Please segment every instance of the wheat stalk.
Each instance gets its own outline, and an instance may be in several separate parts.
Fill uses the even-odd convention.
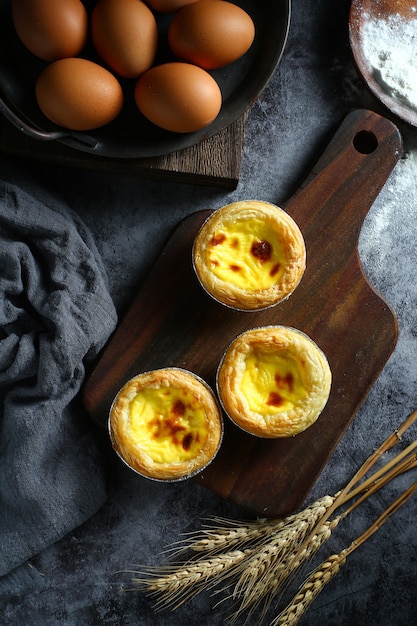
[[[287,517],[287,523],[283,526],[258,548],[252,556],[239,564],[235,571],[236,580],[228,597],[234,601],[241,600],[241,606],[232,617],[232,622],[236,619],[247,609],[252,606],[252,611],[263,602],[266,608],[272,593],[282,585],[291,573],[295,572],[305,560],[311,557],[329,537],[339,520],[334,520],[324,525],[305,547],[297,559],[295,559],[299,547],[328,509],[333,503],[335,497],[325,496],[296,514]]]
[[[367,498],[398,475],[416,467],[416,453],[410,454],[417,446],[416,440],[383,467],[366,480],[360,482],[382,455],[400,441],[403,434],[417,419],[417,410],[405,420],[399,429],[390,435],[356,472],[345,488],[326,501],[327,505],[315,519],[310,518],[310,524],[299,525],[297,541],[284,543],[287,550],[282,550],[281,559],[277,558],[270,545],[266,545],[263,552],[259,552],[252,560],[236,585],[233,599],[240,595],[243,599],[241,606],[233,616],[233,620],[246,610],[253,610],[264,600],[263,616],[268,608],[273,597],[284,585],[288,584],[298,571],[319,549],[330,537],[331,533],[341,520],[349,514]],[[342,506],[357,496],[361,496],[343,512],[329,522],[331,515]],[[263,560],[264,564],[256,567]]]
[[[208,583],[213,579],[217,581],[224,580],[227,576],[228,571],[246,558],[251,551],[234,550],[208,559],[176,565],[154,568],[149,567],[141,572],[135,571],[136,576],[132,580],[135,585],[144,589],[152,595],[161,595],[160,600],[156,603],[155,608],[170,608],[175,609],[199,593],[203,589],[209,588]],[[142,577],[137,576],[142,573]]]
[[[295,555],[299,552],[290,549],[284,552],[280,545],[280,558],[273,553],[273,547],[269,544],[252,558],[246,570],[242,573],[233,590],[231,598],[241,600],[240,606],[230,618],[232,623],[238,619],[245,611],[249,611],[248,618],[261,606],[260,622],[265,616],[276,593],[297,570],[318,551],[325,542],[330,538],[331,534],[341,519],[340,515],[339,517],[322,525],[318,533],[314,535],[296,559]]]
[[[346,562],[347,558],[367,540],[384,525],[386,521],[406,503],[417,490],[417,480],[393,502],[378,518],[373,524],[347,547],[338,554],[332,555],[317,567],[304,583],[297,594],[282,612],[272,621],[271,626],[296,626],[314,600],[321,592],[328,583],[335,577]]]
[[[411,413],[395,431],[391,433],[373,453],[367,458],[343,489],[339,491],[332,503],[300,546],[298,552],[294,558],[299,559],[304,547],[318,532],[321,525],[325,524],[336,511],[355,497],[361,497],[347,509],[343,515],[344,518],[350,513],[361,503],[371,495],[401,473],[415,467],[415,455],[406,459],[400,470],[398,464],[413,450],[417,447],[417,440],[412,443],[392,460],[366,480],[362,481],[366,475],[383,455],[400,441],[403,435],[414,423],[417,419],[417,409]]]
[[[290,583],[297,573],[325,543],[339,523],[356,508],[379,489],[401,474],[417,467],[417,440],[410,444],[402,451],[367,478],[370,471],[383,455],[400,441],[404,433],[417,419],[415,410],[366,460],[341,491],[332,496],[327,495],[294,514],[275,520],[262,519],[244,523],[214,517],[214,523],[190,534],[170,548],[178,562],[167,566],[150,568],[142,572],[142,577],[133,579],[134,584],[145,590],[160,597],[155,608],[177,607],[202,591],[225,585],[214,592],[226,594],[225,600],[240,604],[231,617],[232,623],[246,611],[251,616],[255,610],[263,605],[261,622],[274,596]],[[331,557],[321,580],[328,580],[338,572],[352,548]],[[320,571],[314,581],[308,580],[309,587],[306,591],[306,598],[314,599],[319,585]],[[364,533],[363,537],[352,544],[357,548],[369,534]],[[188,550],[193,555],[187,559],[181,558]],[[391,514],[388,509],[381,518],[385,520]],[[296,614],[301,611],[298,601]],[[302,603],[306,608],[309,604],[307,600]]]
[[[292,601],[280,614],[277,618],[272,621],[271,626],[296,626],[307,610],[313,601],[319,594],[327,583],[338,573],[346,561],[345,550],[338,554],[329,556],[309,577]]]
[[[208,534],[204,531],[203,536],[192,540],[189,549],[197,553],[198,557],[160,567],[150,567],[142,571],[142,577],[133,577],[132,582],[152,595],[162,595],[161,599],[156,603],[155,608],[177,607],[202,591],[213,587],[233,576],[247,576],[247,572],[251,570],[259,575],[259,570],[254,566],[254,562],[264,570],[271,561],[275,562],[289,550],[294,550],[296,545],[307,533],[333,502],[334,498],[325,496],[298,513],[290,515],[273,523],[261,520],[233,530],[240,531],[229,534],[228,529],[211,529]],[[235,549],[222,554],[217,553],[226,545],[229,549],[231,543]],[[240,549],[236,549],[236,543],[240,543]],[[178,554],[182,554],[185,548],[181,548]],[[263,547],[259,548],[260,540]]]
[[[174,558],[180,557],[183,552],[188,551],[201,554],[216,554],[224,548],[250,546],[254,547],[262,543],[266,540],[271,541],[280,540],[281,535],[285,539],[288,533],[295,529],[302,528],[307,521],[312,524],[320,518],[333,503],[336,496],[327,495],[317,500],[302,510],[285,517],[271,520],[264,518],[251,522],[244,523],[222,518],[212,518],[216,525],[208,525],[205,529],[189,533],[186,539],[176,543],[170,550],[175,550]]]

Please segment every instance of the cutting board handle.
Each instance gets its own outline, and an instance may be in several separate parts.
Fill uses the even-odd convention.
[[[359,109],[347,115],[308,176],[297,192],[285,205],[286,209],[303,228],[305,237],[324,244],[331,233],[333,239],[342,238],[346,249],[346,237],[352,246],[356,245],[363,221],[402,153],[402,140],[398,128],[389,120],[369,110]],[[321,226],[319,231],[314,229],[315,225]]]
[[[363,222],[370,209],[402,154],[402,140],[399,130],[391,121],[369,110],[355,110],[346,117],[299,190],[284,207],[302,229],[307,249],[307,270],[303,280],[304,293],[313,298],[317,306],[325,302],[353,255],[362,272],[358,251],[358,241]],[[314,263],[309,263],[308,259],[314,259]]]

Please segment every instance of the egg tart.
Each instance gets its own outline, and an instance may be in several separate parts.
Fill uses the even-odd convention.
[[[191,477],[203,469],[212,461],[221,443],[223,432],[222,411],[215,394],[203,380],[191,372],[178,368],[165,368],[142,373],[127,382],[118,393],[111,406],[109,418],[109,433],[114,450],[128,466],[143,476],[162,481],[173,481]]]
[[[326,356],[310,337],[299,330],[282,326],[267,326],[249,330],[241,334],[231,343],[220,362],[217,374],[217,388],[219,397],[224,410],[234,423],[246,431],[257,436],[267,438],[291,437],[307,429],[317,420],[327,402],[331,386],[331,372]]]
[[[195,239],[193,247],[193,265],[197,276],[204,289],[221,304],[240,310],[258,310],[270,307],[289,297],[301,280],[306,266],[306,252],[303,236],[297,224],[284,210],[270,203],[253,200],[236,202],[225,206],[212,213],[202,226]]]

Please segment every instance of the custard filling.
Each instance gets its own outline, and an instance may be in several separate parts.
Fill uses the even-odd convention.
[[[276,231],[267,223],[260,219],[253,218],[239,220],[229,225],[225,225],[214,234],[207,247],[209,265],[213,273],[220,279],[244,289],[253,290],[267,289],[279,280],[284,270],[286,263],[286,255],[283,247],[278,241]]]
[[[135,396],[130,405],[129,418],[130,436],[133,444],[138,446],[149,455],[155,463],[173,463],[189,460],[197,455],[208,437],[208,420],[205,412],[198,402],[196,398],[186,391],[172,387],[163,387],[159,388],[150,388],[139,391]]]
[[[245,358],[245,367],[240,384],[240,391],[247,400],[250,410],[266,417],[282,412],[286,412],[290,410],[301,400],[306,397],[306,389],[303,382],[298,361],[287,349],[279,352],[256,348]]]

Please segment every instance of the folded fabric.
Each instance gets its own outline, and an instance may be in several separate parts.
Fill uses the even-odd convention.
[[[107,287],[105,271],[91,234],[73,211],[34,180],[30,180],[15,169],[3,166],[0,172],[0,575],[4,575],[84,522],[102,506],[106,497],[106,477],[94,426],[83,409],[79,394],[87,366],[103,346],[116,325],[116,312]]]

